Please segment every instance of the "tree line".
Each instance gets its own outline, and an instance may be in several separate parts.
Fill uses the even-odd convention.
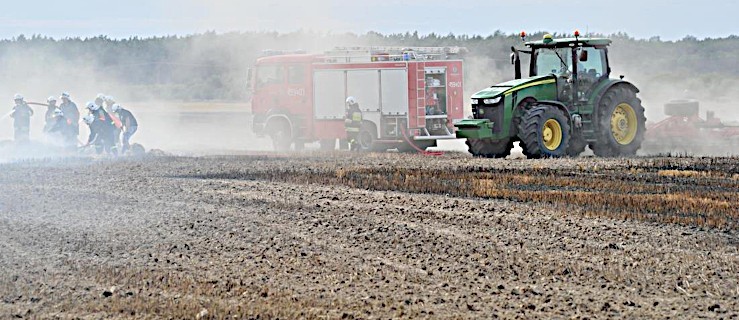
[[[509,79],[513,75],[508,60],[511,46],[523,47],[519,36],[498,31],[489,35],[420,34],[416,32],[389,34],[370,32],[364,34],[344,33],[324,33],[300,31],[291,33],[261,32],[202,33],[193,35],[144,38],[114,39],[106,37],[54,39],[36,35],[28,37],[22,35],[14,38],[0,41],[0,84],[6,86],[23,81],[33,83],[34,79],[48,77],[78,81],[94,79],[91,83],[102,82],[126,92],[129,100],[163,99],[168,100],[209,100],[242,101],[248,99],[247,71],[264,50],[305,50],[309,52],[321,52],[335,46],[465,46],[479,63],[465,68],[477,68],[475,74],[485,74],[490,84]],[[664,41],[658,38],[636,39],[622,33],[608,35],[591,35],[611,38],[614,42],[610,50],[614,72],[632,75],[647,87],[660,85],[699,90],[696,94],[718,99],[734,99],[734,90],[727,90],[739,84],[739,36],[700,40],[689,36],[677,41]],[[529,35],[529,39],[540,39],[545,32],[537,32]],[[570,36],[555,33],[554,37]]]

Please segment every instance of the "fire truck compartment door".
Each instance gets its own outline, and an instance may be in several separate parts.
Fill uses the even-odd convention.
[[[381,71],[382,108],[382,114],[387,115],[406,115],[408,112],[408,77],[406,69],[390,69]]]
[[[343,119],[345,110],[345,91],[344,70],[326,70],[324,71],[316,71],[314,75],[314,117],[317,119]]]
[[[347,96],[351,96],[355,97],[362,111],[380,111],[380,86],[379,79],[380,71],[375,69],[376,70],[347,70]]]

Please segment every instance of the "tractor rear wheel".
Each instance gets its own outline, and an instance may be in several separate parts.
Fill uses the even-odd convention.
[[[664,109],[664,113],[668,116],[681,116],[686,117],[700,114],[699,113],[699,102],[695,100],[674,100],[665,104]]]
[[[521,141],[524,155],[530,158],[553,157],[559,157],[566,156],[570,141],[570,126],[568,122],[568,118],[562,110],[552,106],[546,106],[539,105],[532,108],[526,112],[519,123],[518,134]]]
[[[597,141],[591,145],[594,153],[598,156],[605,157],[634,156],[641,146],[646,128],[646,119],[644,113],[644,109],[641,104],[641,100],[637,98],[634,91],[624,87],[617,87],[610,89],[602,98],[597,112],[598,118],[598,126],[596,130],[596,137]]]
[[[467,139],[466,144],[469,148],[469,152],[475,157],[494,158],[506,158],[510,153],[510,151],[513,147],[513,141],[510,139],[492,140],[494,139]]]

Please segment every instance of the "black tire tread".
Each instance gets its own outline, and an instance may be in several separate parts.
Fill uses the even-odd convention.
[[[552,106],[535,106],[525,113],[521,119],[518,130],[519,137],[524,154],[529,158],[554,157],[559,157],[567,155],[567,151],[569,147],[570,126],[566,115],[560,110]],[[558,150],[554,152],[547,150],[541,143],[541,128],[547,120],[556,115],[561,116],[559,121],[563,131],[563,139],[562,144]]]
[[[510,151],[513,147],[513,141],[509,139],[496,140],[488,139],[467,139],[466,144],[469,148],[469,152],[475,157],[494,158],[506,158],[510,153]]]
[[[598,105],[597,115],[598,123],[596,129],[596,142],[590,145],[595,155],[602,157],[627,157],[634,156],[644,140],[644,136],[646,129],[646,119],[641,101],[633,90],[623,86],[618,86],[610,89],[603,97]],[[638,124],[636,138],[628,145],[621,145],[616,142],[611,133],[611,115],[616,106],[623,102],[629,103],[636,113]]]

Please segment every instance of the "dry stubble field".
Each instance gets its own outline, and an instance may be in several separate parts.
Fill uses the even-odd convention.
[[[739,317],[739,166],[736,158],[668,158],[524,160],[488,160],[453,154],[438,157],[398,154],[361,155],[308,153],[294,156],[268,155],[217,157],[157,157],[119,161],[78,159],[0,164],[0,318],[309,318],[652,318]]]

